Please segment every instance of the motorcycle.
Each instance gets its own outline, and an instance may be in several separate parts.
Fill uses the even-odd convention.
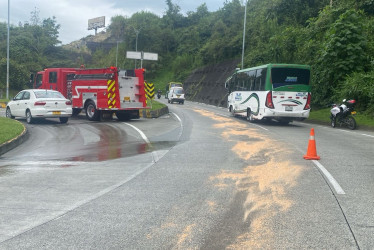
[[[160,99],[161,97],[161,92],[158,92],[157,94],[157,98]]]
[[[345,125],[346,126],[353,131],[356,127],[356,121],[354,118],[355,114],[356,116],[356,112],[354,109],[356,102],[355,100],[348,100],[344,99],[342,104],[338,105],[334,104],[333,103],[332,108],[330,111],[330,115],[331,125],[334,129],[338,123],[341,126]]]

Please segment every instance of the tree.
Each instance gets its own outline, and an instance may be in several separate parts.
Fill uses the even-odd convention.
[[[331,95],[338,86],[342,84],[347,76],[354,72],[358,72],[366,70],[369,64],[367,53],[367,46],[368,42],[365,35],[365,26],[362,11],[358,11],[354,9],[349,9],[339,16],[339,18],[333,23],[326,36],[319,62],[320,67],[319,68],[321,76],[320,81],[320,85],[325,87],[325,94],[330,95],[325,97],[328,101],[331,97]]]

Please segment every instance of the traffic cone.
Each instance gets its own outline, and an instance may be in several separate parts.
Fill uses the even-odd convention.
[[[311,128],[310,136],[309,141],[307,152],[307,153],[303,158],[307,160],[319,160],[320,158],[321,157],[317,155],[316,148],[315,136],[314,132],[314,128]]]

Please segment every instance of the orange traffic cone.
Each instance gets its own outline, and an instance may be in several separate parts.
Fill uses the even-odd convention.
[[[303,158],[307,160],[319,160],[320,158],[321,157],[317,155],[316,148],[315,136],[314,132],[314,128],[311,128],[310,137],[308,146],[307,153]]]

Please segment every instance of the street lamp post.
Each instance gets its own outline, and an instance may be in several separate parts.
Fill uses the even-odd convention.
[[[118,56],[118,45],[121,41],[122,43],[122,40],[117,40],[117,44],[116,53],[116,66],[117,68]]]
[[[8,21],[7,38],[7,69],[6,86],[6,98],[9,99],[9,45],[10,27],[10,0],[8,0]]]
[[[141,29],[135,29],[133,26],[134,31],[136,34],[136,53],[137,51],[138,36],[139,34]],[[135,60],[135,70],[136,68],[136,58]]]
[[[246,26],[246,22],[247,10],[248,0],[246,0],[245,7],[244,19],[243,32],[243,39],[242,50],[242,54],[241,69],[245,68],[244,67],[244,58],[245,42]]]

